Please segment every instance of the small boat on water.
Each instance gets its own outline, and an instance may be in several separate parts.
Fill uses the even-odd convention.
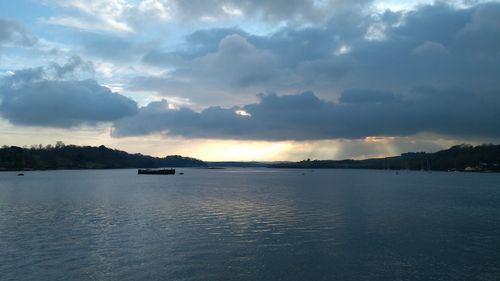
[[[175,169],[138,169],[138,174],[142,174],[157,175],[174,175],[175,173]]]

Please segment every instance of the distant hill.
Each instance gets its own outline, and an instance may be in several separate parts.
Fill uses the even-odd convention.
[[[343,169],[369,169],[414,170],[469,171],[500,171],[500,145],[483,145],[475,146],[464,144],[451,147],[451,148],[433,153],[417,152],[404,153],[399,156],[361,160],[305,160],[298,162],[276,164],[267,166],[274,168],[320,168]]]
[[[133,168],[186,167],[259,167],[282,168],[303,168],[354,169],[425,170],[490,171],[500,172],[500,145],[481,145],[477,146],[465,145],[458,145],[451,148],[433,153],[417,152],[404,153],[399,156],[361,160],[305,160],[297,162],[279,162],[275,163],[263,162],[205,162],[198,159],[176,155],[163,157],[155,157],[139,154],[130,154],[126,152],[101,146],[97,147],[87,146],[65,145],[59,142],[55,146],[49,145],[44,147],[40,145],[29,148],[23,148],[15,146],[3,146],[0,150],[0,170],[17,170],[74,169],[100,169]]]
[[[148,168],[171,167],[207,167],[206,163],[198,159],[176,155],[161,158],[148,156],[140,154],[132,154],[122,151],[108,148],[104,146],[95,147],[89,146],[85,146],[65,145],[59,142],[55,146],[49,145],[44,147],[40,146],[34,146],[30,148],[23,148],[15,146],[3,146],[0,150],[0,170],[25,170],[34,169],[38,170],[51,169],[103,169],[126,168]]]
[[[230,168],[228,167],[249,168],[257,168],[261,167],[263,168],[273,164],[284,163],[291,163],[289,162],[267,162],[247,161],[215,161],[207,162],[209,161],[205,162],[211,167],[225,167]]]

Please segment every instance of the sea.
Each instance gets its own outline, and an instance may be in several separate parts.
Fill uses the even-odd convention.
[[[110,170],[27,171],[23,177],[14,172],[0,172],[0,281],[42,280],[181,280],[185,281],[206,280],[357,280],[451,280],[500,280],[500,174],[480,173],[362,170],[324,170],[245,168],[211,169],[177,168],[177,175],[138,175],[135,169]]]

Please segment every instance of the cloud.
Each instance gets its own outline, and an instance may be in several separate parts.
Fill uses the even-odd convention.
[[[81,80],[61,79],[67,77],[72,77],[77,69],[89,67],[85,62],[78,57],[72,57],[69,62],[62,66],[53,63],[50,68],[32,68],[15,71],[12,75],[4,77],[0,82],[0,115],[11,123],[18,125],[24,125],[67,128],[85,124],[93,125],[99,122],[113,121],[126,116],[136,114],[138,105],[132,100],[113,92],[109,89],[100,85],[93,79]]]
[[[340,103],[349,104],[374,104],[392,102],[400,101],[400,97],[391,92],[380,91],[368,89],[351,89],[344,91],[339,100]]]
[[[438,88],[455,87],[473,91],[477,90],[500,89],[500,81],[497,76],[500,71],[500,23],[500,3],[481,4],[461,9],[439,2],[437,4],[421,6],[412,11],[391,12],[387,11],[369,16],[351,11],[331,17],[325,24],[306,27],[286,26],[273,33],[265,35],[254,35],[237,28],[216,28],[196,31],[185,38],[185,44],[176,50],[153,49],[145,54],[142,62],[158,67],[164,67],[168,74],[154,77],[140,76],[130,80],[131,89],[154,91],[163,96],[182,95],[197,103],[207,104],[209,94],[212,104],[222,104],[236,96],[245,102],[256,92],[272,91],[286,93],[313,91],[323,98],[334,101],[344,89],[356,88],[379,89],[396,92],[408,92],[415,87],[426,86]],[[228,46],[235,46],[242,55],[238,57],[229,52]],[[368,33],[375,28],[381,33],[376,41]]]
[[[449,50],[441,44],[435,42],[427,41],[417,47],[413,50],[413,54],[414,54],[423,58],[429,57],[437,59],[449,56],[450,54]]]
[[[258,18],[265,21],[276,22],[282,21],[296,23],[312,23],[319,22],[336,13],[349,9],[358,8],[373,1],[370,0],[358,0],[354,1],[338,0],[315,1],[311,0],[231,0],[226,1],[212,0],[200,1],[196,0],[179,0],[173,2],[179,18],[198,19],[208,18],[221,19],[237,16],[244,16],[250,18]]]
[[[373,0],[324,0],[320,1],[314,0],[206,0],[143,0],[139,1],[129,0],[76,0],[72,1],[56,0],[48,0],[48,3],[65,8],[70,15],[53,16],[43,19],[44,23],[86,30],[92,30],[110,32],[133,32],[140,28],[149,26],[154,22],[169,21],[179,23],[191,22],[191,23],[228,21],[235,18],[240,19],[260,20],[271,23],[303,24],[318,23],[322,22],[335,14],[349,10],[365,8]]]
[[[48,2],[59,6],[61,7],[73,9],[79,12],[75,15],[67,16],[54,16],[41,20],[46,23],[53,25],[59,25],[78,29],[91,30],[125,32],[129,32],[133,30],[123,18],[128,6],[122,1],[117,0],[105,1],[100,0],[88,1],[67,1],[53,0]]]
[[[75,0],[71,1],[59,0],[49,0],[48,3],[68,9],[72,14],[69,16],[52,16],[41,20],[47,24],[56,25],[90,31],[101,31],[115,33],[127,33],[134,32],[136,28],[142,25],[147,25],[153,22],[160,22],[171,17],[168,5],[166,1],[154,0],[131,1],[115,0]]]
[[[265,50],[258,49],[245,38],[237,33],[233,33],[222,38],[216,47],[216,50],[200,56],[192,57],[188,54],[149,53],[145,59],[162,63],[177,62],[174,72],[168,72],[155,76],[139,76],[129,80],[132,90],[146,90],[161,91],[163,95],[172,96],[181,96],[194,99],[208,104],[222,100],[234,102],[235,92],[239,92],[236,98],[243,96],[248,92],[255,93],[255,88],[271,83],[284,74],[277,72],[280,63],[275,55]]]
[[[107,34],[103,34],[87,32],[78,32],[77,34],[80,46],[82,46],[83,50],[86,54],[110,61],[133,62],[135,58],[140,58],[141,54],[145,52],[148,49],[146,44],[138,44],[129,38],[120,36],[115,36]]]
[[[261,102],[240,107],[229,108],[211,107],[199,112],[187,108],[173,109],[169,108],[167,101],[154,102],[145,107],[140,108],[137,115],[124,118],[115,122],[114,136],[146,135],[154,133],[191,138],[276,140],[314,140],[344,138],[357,139],[373,136],[406,136],[421,133],[432,133],[463,137],[500,137],[500,133],[492,128],[500,128],[500,96],[498,92],[473,93],[458,89],[440,90],[432,88],[415,88],[411,96],[398,95],[391,93],[378,91],[357,89],[344,92],[337,103],[330,102],[320,99],[312,93],[281,96],[274,94],[259,95]]]
[[[69,58],[69,60],[62,66],[57,63],[52,63],[50,67],[54,72],[55,76],[58,78],[62,78],[69,74],[72,74],[80,70],[84,72],[87,72],[94,73],[94,68],[93,64],[89,61],[83,61],[81,57],[76,55],[74,55]]]
[[[325,29],[309,28],[297,30],[287,28],[268,36],[255,36],[236,28],[217,28],[219,29],[199,30],[186,37],[188,48],[172,52],[165,52],[157,49],[149,52],[143,57],[143,62],[156,67],[165,67],[167,75],[147,76],[141,75],[129,81],[131,90],[140,90],[155,91],[164,96],[182,95],[198,103],[207,104],[225,104],[229,101],[253,99],[255,93],[269,90],[283,92],[313,89],[320,83],[333,83],[347,72],[355,61],[350,56],[334,56],[335,50],[343,46],[343,40],[336,37],[335,33]],[[356,33],[360,36],[364,33],[357,29],[338,31],[349,39]],[[350,19],[331,22],[331,29],[338,29],[337,25],[346,25],[352,23]]]
[[[175,66],[179,64],[185,63],[190,60],[197,58],[216,52],[218,50],[222,40],[229,36],[238,35],[246,40],[250,40],[251,35],[239,28],[212,28],[214,29],[201,30],[197,30],[186,36],[185,41],[185,46],[173,51],[165,51],[160,48],[153,48],[144,54],[143,59],[144,63],[156,66]]]
[[[81,32],[85,53],[112,61],[128,62],[136,72],[139,67],[134,60],[142,55],[141,67],[153,69],[120,80],[126,90],[152,92],[169,99],[174,96],[186,99],[197,108],[218,105],[198,112],[188,108],[171,109],[166,102],[158,102],[139,109],[138,115],[123,115],[123,120],[116,120],[116,135],[140,135],[154,133],[205,138],[293,139],[362,138],[368,136],[403,135],[427,132],[460,136],[497,136],[479,122],[496,126],[497,111],[491,105],[498,105],[500,62],[500,3],[491,3],[463,6],[440,2],[430,5],[415,6],[413,10],[368,12],[348,8],[352,5],[364,5],[371,1],[326,1],[318,7],[320,1],[285,1],[253,1],[189,1],[149,1],[145,2],[109,1],[72,2],[56,1],[59,5],[77,10],[78,19],[88,19],[97,24],[120,22],[135,30],[142,13],[155,13],[164,8],[170,15],[198,17],[252,17],[269,22],[284,22],[279,29],[267,34],[253,34],[244,27],[214,28],[215,24],[187,35],[182,43],[172,42],[139,44],[152,34],[140,35]],[[255,92],[295,93],[308,91],[316,94],[286,95],[264,95],[256,100]],[[66,73],[63,66],[51,68],[53,72]],[[81,81],[64,74],[65,78],[50,80]],[[332,14],[327,8],[329,4],[340,8]],[[106,19],[104,10],[114,11]],[[459,111],[480,113],[465,115]],[[236,114],[240,110],[250,115]]]
[[[189,74],[196,72],[197,77],[204,77],[215,80],[214,83],[218,83],[218,78],[222,76],[226,79],[228,85],[232,86],[241,87],[263,83],[271,79],[275,76],[275,59],[272,54],[257,49],[244,38],[238,34],[233,34],[224,38],[220,43],[217,52],[209,54],[194,60],[190,66]],[[181,75],[186,70],[182,69],[178,71]]]
[[[22,25],[15,21],[0,18],[0,46],[5,44],[19,46],[29,47],[34,46],[37,42],[37,38],[25,29]]]

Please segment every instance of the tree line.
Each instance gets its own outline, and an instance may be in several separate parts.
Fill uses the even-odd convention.
[[[0,170],[27,170],[34,169],[38,170],[53,169],[104,169],[127,168],[148,168],[171,167],[205,167],[206,163],[198,159],[176,155],[161,157],[154,157],[141,154],[130,154],[124,151],[109,148],[102,145],[98,147],[90,146],[86,146],[66,145],[62,142],[58,142],[54,145],[34,145],[30,147],[6,146],[5,145],[0,148]]]
[[[412,170],[429,170],[452,171],[500,171],[500,145],[485,144],[476,146],[465,144],[453,146],[448,149],[439,151],[434,153],[418,152],[412,152],[404,153],[399,156],[361,160],[353,160],[349,159],[343,160],[311,160],[309,159],[297,162],[275,164],[269,166],[275,168],[313,168],[364,169]]]

